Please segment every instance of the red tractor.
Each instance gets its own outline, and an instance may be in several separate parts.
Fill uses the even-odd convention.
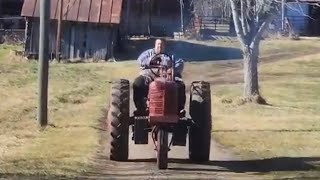
[[[148,144],[148,135],[151,133],[157,156],[157,164],[159,169],[167,169],[168,165],[168,152],[171,146],[186,146],[186,139],[188,134],[189,142],[189,159],[194,162],[204,162],[209,160],[210,151],[211,133],[212,120],[211,119],[211,100],[210,83],[202,81],[196,81],[192,82],[190,90],[190,101],[189,110],[190,118],[186,116],[181,117],[177,107],[177,88],[173,76],[174,72],[167,73],[166,67],[159,65],[154,65],[149,69],[158,69],[157,73],[158,77],[149,85],[149,89],[147,101],[148,106],[146,110],[146,116],[140,116],[134,115],[130,116],[130,84],[128,80],[122,79],[113,82],[111,90],[111,95],[108,114],[108,129],[110,141],[110,159],[117,161],[124,161],[128,160],[129,136],[129,126],[132,126],[133,138],[135,144]],[[173,133],[169,143],[169,133]]]

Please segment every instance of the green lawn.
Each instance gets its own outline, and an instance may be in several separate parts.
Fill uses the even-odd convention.
[[[259,157],[267,157],[290,156],[300,157],[307,156],[319,156],[320,140],[320,73],[319,69],[320,65],[320,61],[319,54],[316,54],[292,59],[262,66],[260,70],[261,76],[264,80],[260,82],[262,94],[272,106],[249,105],[225,104],[221,103],[221,99],[226,98],[237,99],[241,94],[242,88],[241,84],[217,86],[213,96],[215,99],[215,104],[214,135],[219,141],[236,151],[249,156],[253,154]]]
[[[101,110],[105,105],[109,89],[109,85],[108,81],[111,75],[111,68],[104,64],[54,64],[50,65],[49,87],[48,118],[50,125],[45,131],[41,131],[37,124],[36,118],[37,96],[37,63],[33,62],[27,62],[6,58],[9,50],[1,47],[0,54],[1,54],[0,97],[1,97],[0,108],[0,173],[45,174],[64,175],[73,175],[87,170],[89,166],[89,158],[93,156],[98,143],[98,128],[99,124],[98,120],[101,116]]]

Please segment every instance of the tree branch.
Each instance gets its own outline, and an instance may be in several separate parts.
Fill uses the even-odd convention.
[[[247,19],[246,11],[246,7],[245,2],[244,0],[240,0],[241,8],[240,12],[241,14],[241,23],[244,35],[245,36],[249,35],[248,34],[248,27],[246,19]]]
[[[274,18],[275,17],[274,14],[270,14],[262,24],[259,28],[252,41],[251,43],[254,47],[257,43],[259,43],[260,40],[263,33],[268,26]]]
[[[309,18],[313,20],[315,20],[315,19],[303,12],[303,10],[301,6],[301,2],[298,1],[300,0],[296,0],[295,3],[297,3],[299,9],[292,7],[288,6],[288,5],[286,6],[287,8],[302,14],[304,16]],[[305,2],[302,4],[307,4],[307,5],[320,7],[319,4],[320,3],[311,3]],[[294,3],[293,1],[292,3]]]
[[[243,44],[241,45],[245,45],[244,36],[244,34],[242,28],[240,24],[240,20],[236,4],[236,0],[230,0],[231,9],[232,11],[234,24],[236,33],[240,42]]]
[[[257,15],[255,10],[256,2],[253,2],[253,0],[247,0],[247,22],[249,34],[248,37],[249,35],[249,40],[252,41],[252,39],[253,39],[257,29],[258,23],[256,21],[256,15]]]

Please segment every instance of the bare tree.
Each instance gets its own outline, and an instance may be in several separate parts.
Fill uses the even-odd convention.
[[[258,66],[259,51],[260,41],[264,32],[275,17],[279,16],[281,12],[281,4],[286,5],[287,0],[191,0],[195,13],[201,16],[213,16],[214,14],[213,10],[217,13],[216,9],[220,10],[223,16],[230,16],[230,8],[231,11],[234,27],[243,52],[244,93],[245,101],[254,101],[258,103],[266,103],[264,99],[261,96],[259,91]],[[300,8],[297,10],[302,12],[299,0],[291,0],[290,3],[296,2]],[[313,3],[303,3],[320,7],[319,2]],[[286,7],[290,9],[290,6]]]
[[[268,26],[273,19],[281,12],[281,3],[275,0],[229,0],[231,7],[234,25],[237,36],[242,48],[243,53],[243,57],[244,89],[244,96],[246,101],[261,103],[265,103],[265,101],[260,95],[259,89],[258,72],[257,66],[258,62],[259,54],[259,47],[261,38],[264,31]]]
[[[226,17],[230,16],[230,8],[229,4],[231,4],[226,0],[191,0],[191,3],[194,8],[194,13],[198,15],[199,16],[217,16]]]

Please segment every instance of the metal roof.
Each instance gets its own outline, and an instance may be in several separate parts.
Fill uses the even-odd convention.
[[[62,19],[68,21],[86,22],[97,23],[108,23],[119,24],[120,22],[122,8],[122,4],[123,0],[63,0],[63,14]],[[40,5],[40,0],[24,0],[24,2],[21,13],[21,16],[30,17],[39,17],[40,15],[39,9]],[[51,0],[51,19],[58,19],[59,13],[59,5],[61,0]]]

